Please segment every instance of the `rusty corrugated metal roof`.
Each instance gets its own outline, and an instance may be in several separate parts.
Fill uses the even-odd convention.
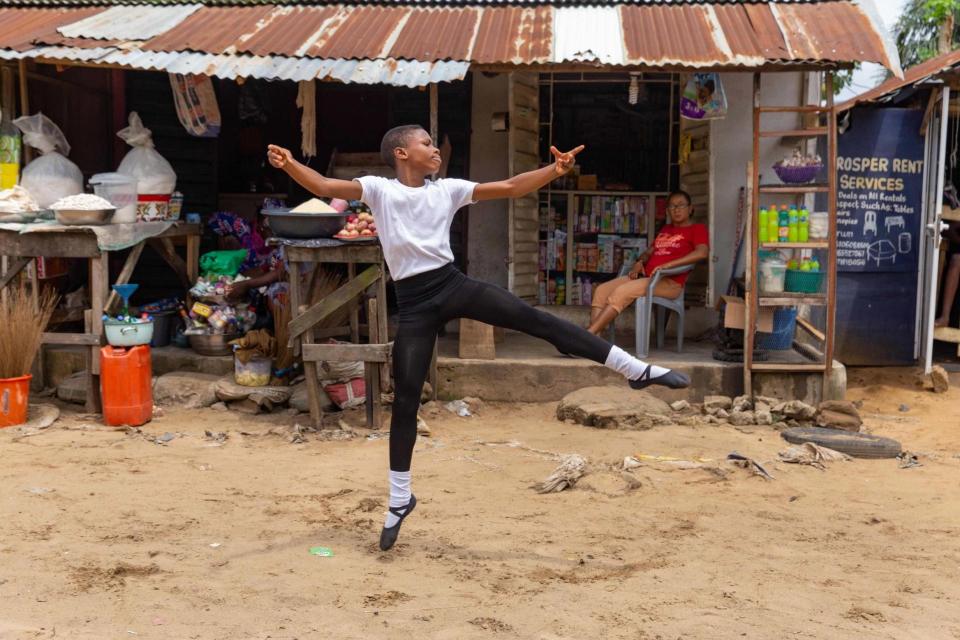
[[[11,8],[0,8],[0,48],[16,51],[25,51],[31,49],[36,41],[58,37],[57,28],[102,12],[102,8],[66,9],[35,9],[27,10]]]
[[[376,6],[332,5],[309,7],[280,6],[206,7],[163,12],[166,29],[157,36],[156,22],[145,21],[142,12],[161,9],[130,6],[109,8],[109,20],[85,15],[70,24],[59,23],[33,28],[26,39],[14,31],[0,38],[0,49],[27,45],[95,49],[121,33],[128,38],[115,47],[133,55],[194,53],[212,56],[251,56],[306,59],[441,62],[454,61],[473,65],[522,66],[580,65],[585,68],[667,67],[676,69],[781,67],[790,64],[876,62],[898,72],[898,60],[880,22],[857,0],[834,0],[811,4],[778,1],[764,4],[622,4],[617,6],[565,7],[474,6],[466,7]],[[32,14],[52,10],[14,9],[21,21],[30,24]]]
[[[934,78],[940,74],[960,68],[960,50],[956,50],[931,59],[905,70],[903,78],[891,78],[870,90],[860,94],[837,106],[838,111],[845,111],[859,104],[882,101],[893,97],[901,90],[906,87],[924,83]]]

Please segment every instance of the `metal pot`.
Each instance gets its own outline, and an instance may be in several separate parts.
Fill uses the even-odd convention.
[[[233,354],[233,347],[227,343],[240,337],[238,333],[230,334],[199,334],[189,335],[189,340],[191,348],[197,353],[201,355],[212,356],[224,356]]]
[[[56,221],[63,225],[101,225],[110,223],[117,209],[90,210],[70,210],[66,209],[54,210]]]
[[[118,347],[127,347],[150,344],[154,331],[154,322],[149,322],[131,323],[112,321],[104,322],[104,330],[107,341],[110,345]]]
[[[265,209],[261,212],[267,216],[271,230],[277,237],[298,239],[331,238],[344,227],[349,217],[349,213],[294,213],[285,209]]]

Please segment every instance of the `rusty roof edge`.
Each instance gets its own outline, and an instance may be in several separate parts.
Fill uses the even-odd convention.
[[[886,101],[893,98],[906,87],[926,84],[941,83],[940,75],[953,70],[960,68],[960,50],[955,50],[926,61],[905,70],[904,78],[891,78],[877,86],[862,93],[838,105],[837,110],[841,112],[846,111],[860,104]]]
[[[881,64],[891,71],[898,78],[904,78],[904,72],[901,65],[900,57],[894,41],[891,35],[886,28],[873,0],[853,0],[854,4],[861,8],[873,25],[881,39],[887,61]]]

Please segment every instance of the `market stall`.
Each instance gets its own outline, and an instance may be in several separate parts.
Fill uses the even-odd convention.
[[[7,287],[32,260],[42,257],[74,258],[86,261],[91,306],[83,313],[84,332],[80,333],[50,332],[43,334],[43,345],[76,345],[90,347],[86,356],[87,388],[87,408],[92,411],[99,408],[100,347],[104,342],[104,314],[115,314],[118,298],[110,293],[109,257],[113,252],[130,249],[122,271],[112,284],[127,284],[146,244],[154,247],[184,284],[197,277],[199,226],[176,222],[146,223],[127,235],[134,243],[129,245],[117,239],[124,234],[126,225],[94,226],[69,226],[41,223],[28,224],[8,223],[0,224],[0,255],[6,259],[7,266],[0,276],[0,289]],[[187,261],[181,260],[174,248],[175,239],[186,243]],[[33,270],[33,291],[39,293],[39,283]],[[42,381],[42,358],[39,374]]]

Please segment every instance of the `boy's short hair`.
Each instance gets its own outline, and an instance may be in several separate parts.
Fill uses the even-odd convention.
[[[425,131],[421,125],[409,124],[395,127],[386,132],[382,139],[380,150],[383,161],[392,168],[396,170],[396,163],[394,155],[394,149],[399,148],[405,148],[410,134],[415,131]]]
[[[687,205],[692,205],[692,199],[688,192],[682,189],[678,189],[671,192],[668,197],[668,201],[675,196],[682,196],[685,200]]]

